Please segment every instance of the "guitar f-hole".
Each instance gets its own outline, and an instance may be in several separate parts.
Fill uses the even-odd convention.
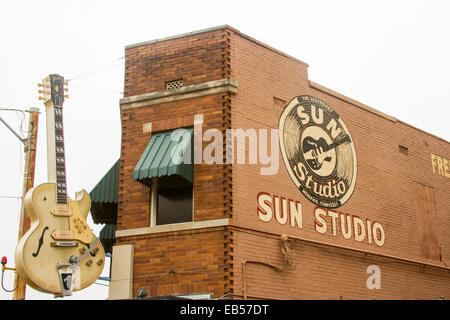
[[[37,251],[34,253],[32,253],[33,258],[34,257],[37,257],[40,251],[40,249],[43,244],[43,240],[45,232],[50,228],[47,226],[46,226],[43,231],[39,240]]]

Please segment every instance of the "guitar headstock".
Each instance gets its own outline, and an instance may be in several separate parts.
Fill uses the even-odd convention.
[[[38,98],[43,101],[45,105],[50,105],[49,102],[52,102],[53,106],[62,106],[63,102],[64,102],[64,98],[68,98],[68,95],[64,94],[69,90],[64,86],[67,85],[67,81],[64,81],[64,77],[56,74],[51,74],[42,80],[42,83],[39,83],[38,86],[44,88],[38,92],[43,95]]]

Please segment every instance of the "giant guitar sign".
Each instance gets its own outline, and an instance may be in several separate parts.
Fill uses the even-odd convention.
[[[90,197],[85,190],[76,193],[75,200],[70,199],[67,194],[62,108],[64,100],[64,78],[58,75],[51,75],[45,79],[43,84],[44,99],[47,115],[48,182],[29,190],[26,194],[24,199],[26,210],[30,216],[31,226],[27,233],[21,238],[16,248],[15,259],[17,270],[27,284],[37,290],[57,296],[67,296],[92,284],[99,276],[104,266],[104,250],[99,240],[93,233],[85,221],[90,208]]]

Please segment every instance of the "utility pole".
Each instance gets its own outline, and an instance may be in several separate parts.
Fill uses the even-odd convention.
[[[20,240],[23,235],[30,227],[30,219],[26,213],[24,203],[24,198],[27,191],[32,188],[34,183],[35,165],[37,138],[39,115],[39,108],[30,108],[30,114],[28,128],[28,135],[26,141],[22,139],[3,121],[8,127],[25,145],[24,151],[25,153],[25,167],[23,181],[23,187],[21,207],[21,212],[19,224],[19,229],[18,240]],[[26,284],[16,271],[15,276],[14,286],[16,289],[13,295],[13,300],[24,300],[25,298]]]

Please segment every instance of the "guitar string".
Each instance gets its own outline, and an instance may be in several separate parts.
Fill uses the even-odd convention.
[[[55,150],[54,148],[55,156],[55,172],[56,174],[55,179],[56,185],[55,183],[56,199],[57,207],[59,206],[58,181],[58,168],[57,163],[58,165],[57,148],[57,144],[56,123],[57,123],[56,118],[57,114],[56,109],[57,108],[56,103],[53,107],[54,123],[54,130]],[[63,218],[62,220],[61,217],[55,217],[60,220],[59,221],[59,228],[61,231],[61,236],[64,232],[61,230],[64,230]],[[64,255],[62,250],[58,250],[60,258],[60,263],[65,263],[64,259]],[[59,269],[58,272],[58,277],[60,277],[59,273]],[[60,281],[64,281],[62,278]],[[63,287],[60,289],[64,290]],[[56,244],[57,242],[59,240],[56,240]],[[53,90],[53,86],[52,84],[52,88]],[[62,120],[60,123],[62,124]]]

